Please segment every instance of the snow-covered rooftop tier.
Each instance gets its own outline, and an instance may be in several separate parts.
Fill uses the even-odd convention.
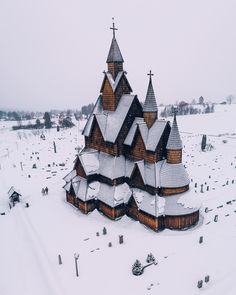
[[[157,112],[157,107],[156,100],[152,83],[151,75],[150,78],[147,92],[146,97],[143,108],[144,113],[145,112]]]
[[[143,160],[134,162],[129,160],[122,155],[120,156],[114,156],[92,149],[85,149],[79,154],[79,158],[87,176],[95,174],[99,174],[108,178],[112,180],[121,177],[126,177],[130,178],[134,170],[135,164],[139,170],[143,180],[144,184],[157,188],[160,187],[166,187],[170,188],[175,187],[181,187],[189,184],[189,178],[185,168],[182,163],[178,164],[168,164],[165,160],[159,161],[155,163],[150,163]],[[64,179],[67,182],[71,180],[75,174],[72,170]]]
[[[153,125],[149,128],[147,126],[143,118],[136,117],[123,144],[125,144],[131,146],[133,142],[137,128],[138,128],[142,137],[146,150],[153,151],[155,151],[158,144],[166,126],[168,123],[168,121],[160,120],[156,120]]]
[[[190,214],[200,209],[201,203],[199,199],[195,193],[191,190],[187,192],[180,194],[172,196],[166,197],[162,197],[158,195],[152,195],[147,192],[140,189],[132,188],[132,194],[134,198],[139,209],[153,216],[170,215],[174,216],[179,215],[185,215]]]
[[[83,150],[78,156],[86,174],[87,175],[97,174],[99,167],[99,153],[97,150],[91,149],[87,149],[89,150]]]
[[[170,196],[165,198],[165,215],[177,216],[190,214],[197,211],[200,208],[201,204],[198,194],[195,193],[191,190],[188,191],[177,195]]]
[[[87,176],[89,175],[98,174],[102,175],[112,180],[117,178],[127,176],[125,177],[130,177],[135,163],[127,159],[123,155],[119,156],[113,156],[109,154],[92,149],[85,149],[79,154],[79,158]]]
[[[104,140],[108,142],[114,143],[115,142],[123,124],[127,114],[135,97],[134,95],[124,94],[121,98],[115,112],[109,111],[104,111],[102,105],[102,98],[100,95],[94,107],[94,109],[89,118],[85,127],[83,131],[83,135],[88,136],[90,135],[92,124],[95,119],[96,118]]]
[[[113,37],[110,48],[107,59],[107,63],[116,62],[124,62],[121,52],[118,45],[117,41],[115,37]]]
[[[176,117],[175,113],[174,116],[172,127],[171,130],[167,144],[167,149],[174,150],[182,149],[182,140],[181,140],[178,128]]]
[[[159,216],[164,214],[165,202],[165,198],[161,197],[157,195],[152,195],[147,192],[140,189],[133,188],[135,189],[132,189],[133,196],[139,209],[153,216]]]
[[[100,185],[98,181],[94,181],[90,183],[87,182],[87,180],[79,176],[75,176],[75,177],[64,185],[63,188],[68,192],[70,191],[71,187],[72,186],[75,193],[76,197],[82,200],[83,201],[87,201],[91,199],[97,198],[99,190]]]
[[[144,184],[151,186],[156,188],[161,186],[160,179],[160,172],[164,161],[160,161],[156,163],[152,163],[144,162],[143,160],[141,161],[136,162],[136,164],[139,170],[143,180]]]
[[[182,187],[188,185],[190,181],[189,182],[189,177],[187,173],[185,168],[182,163],[176,164],[170,164],[165,161],[167,160],[164,160],[164,162],[161,168],[160,175],[160,185],[161,187],[170,188]]]
[[[127,203],[132,193],[131,189],[130,189],[128,184],[126,183],[121,184],[117,186],[112,186],[104,183],[100,183],[99,193],[98,194],[97,198],[103,202],[111,207],[115,207],[121,204],[126,203]]]

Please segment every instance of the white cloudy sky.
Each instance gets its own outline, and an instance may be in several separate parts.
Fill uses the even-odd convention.
[[[0,0],[0,108],[30,109],[71,108],[79,108],[84,104],[95,101],[98,95],[103,76],[102,71],[107,68],[105,63],[111,40],[112,33],[109,29],[113,15],[118,28],[117,39],[125,61],[124,66],[128,73],[128,78],[135,94],[139,96],[140,100],[144,100],[148,81],[147,73],[151,68],[155,75],[153,79],[155,91],[159,103],[172,103],[178,100],[191,100],[202,95],[206,98],[213,100],[222,100],[229,94],[236,94],[236,0],[121,0],[117,1],[109,0]]]

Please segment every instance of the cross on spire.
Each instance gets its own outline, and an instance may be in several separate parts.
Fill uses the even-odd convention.
[[[151,69],[147,75],[150,77],[150,81],[153,75],[154,75],[151,71]]]
[[[113,30],[113,38],[115,38],[115,31],[118,30],[115,26],[114,20],[114,16],[112,19],[112,22],[113,20],[112,27],[109,29]]]

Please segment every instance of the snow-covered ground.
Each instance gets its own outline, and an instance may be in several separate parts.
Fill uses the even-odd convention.
[[[235,123],[236,105],[220,105],[215,108],[216,112],[212,114],[181,116],[177,117],[185,149],[183,157],[191,179],[191,190],[197,192],[202,202],[201,220],[197,226],[187,231],[175,231],[165,230],[160,233],[155,233],[125,216],[117,222],[111,221],[95,211],[86,216],[65,202],[65,193],[62,188],[64,183],[62,179],[72,168],[77,145],[83,146],[83,138],[78,129],[82,129],[84,122],[76,127],[58,132],[54,129],[45,131],[46,140],[40,139],[40,132],[32,131],[11,131],[12,122],[0,122],[0,213],[6,213],[0,216],[0,295],[34,295],[117,294],[180,294],[185,295],[202,293],[209,295],[236,294],[235,278],[236,272],[236,193],[236,130]],[[147,256],[151,251],[158,261],[158,265],[147,268],[142,276],[136,277],[131,274],[132,265],[137,258],[144,264]],[[22,202],[9,211],[7,192],[12,185],[22,193]],[[211,143],[214,147],[212,151],[200,152],[201,134],[207,134],[207,143]],[[203,279],[206,275],[210,275],[210,283],[204,283],[202,289],[197,288],[197,281]],[[74,253],[79,253],[78,265],[79,277],[75,275]],[[42,196],[41,189],[46,186],[50,189],[48,196]],[[124,244],[120,245],[118,235],[124,234]],[[101,235],[104,225],[107,229],[107,235]],[[62,258],[62,265],[58,265],[58,253]],[[57,153],[54,153],[53,140],[56,144]],[[203,235],[203,243],[199,244],[199,237]],[[214,222],[214,216],[218,214],[218,222]],[[26,202],[30,204],[29,208],[24,207]],[[112,247],[108,247],[108,242],[112,242]],[[36,163],[37,169],[31,168]],[[65,166],[58,165],[65,162]],[[208,213],[204,211],[208,206]]]

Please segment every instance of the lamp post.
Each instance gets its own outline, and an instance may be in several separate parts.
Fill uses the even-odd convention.
[[[75,262],[76,274],[77,278],[79,276],[78,271],[78,261],[79,255],[80,254],[76,253],[74,255]]]

